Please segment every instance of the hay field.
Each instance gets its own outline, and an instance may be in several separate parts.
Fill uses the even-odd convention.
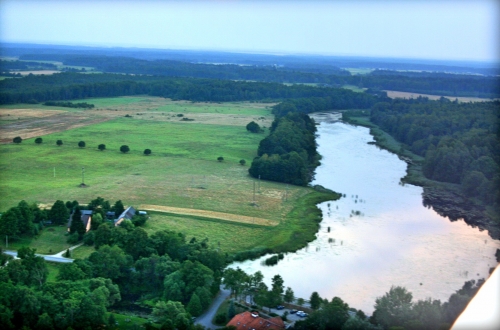
[[[416,98],[420,96],[429,98],[431,100],[437,100],[441,98],[441,96],[436,95],[424,94],[408,92],[395,91],[385,90],[387,93],[388,97],[393,98],[403,98],[407,99]],[[491,101],[492,99],[485,98],[471,97],[461,97],[447,96],[445,95],[444,97],[449,99],[449,100],[453,101],[457,98],[459,102],[480,102]]]

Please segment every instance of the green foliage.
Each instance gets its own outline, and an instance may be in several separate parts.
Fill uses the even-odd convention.
[[[76,233],[82,238],[86,231],[86,229],[81,219],[82,215],[80,208],[77,206],[74,210],[72,215],[70,228],[70,232],[71,234]]]
[[[53,205],[50,210],[48,215],[49,219],[50,220],[55,224],[60,225],[65,224],[69,218],[69,212],[65,205],[63,201],[59,200],[57,200]]]
[[[35,139],[35,143],[38,144],[42,144],[43,140],[41,137],[39,137]]]
[[[426,98],[406,100],[397,99],[390,102],[378,103],[373,106],[370,119],[398,140],[408,146],[412,152],[425,157],[423,165],[423,172],[426,177],[433,180],[461,184],[462,191],[468,198],[479,200],[488,205],[498,204],[500,199],[499,180],[500,159],[498,157],[500,142],[498,138],[498,109],[500,102],[488,102],[464,103],[452,102],[444,98],[437,101],[431,101]]]
[[[79,141],[78,143],[78,147],[83,148],[87,145],[86,144],[84,141]]]
[[[56,145],[58,146],[62,146],[63,145],[63,141],[59,139],[56,141]]]
[[[244,166],[246,163],[245,159],[241,159],[239,162],[240,165]]]
[[[98,146],[98,150],[103,151],[106,149],[106,145],[104,144],[99,144]]]
[[[145,149],[143,153],[145,154],[143,155],[147,155],[145,156],[151,155],[152,152],[151,149]]]
[[[224,157],[220,156],[216,159],[220,162],[224,161]]]
[[[191,298],[189,302],[186,307],[187,312],[193,316],[196,317],[202,314],[203,309],[199,298],[197,294],[195,292],[191,297]]]
[[[127,145],[123,145],[120,147],[120,151],[123,153],[127,153],[131,150],[130,149]]]
[[[125,211],[125,208],[121,200],[117,200],[112,208],[115,213],[117,217]]]
[[[313,292],[310,297],[310,305],[313,310],[318,310],[321,305],[322,300],[318,293],[317,292]]]
[[[76,108],[80,108],[89,109],[94,108],[94,105],[93,104],[89,104],[85,102],[80,103],[64,102],[50,101],[48,101],[43,104],[46,106],[56,106],[63,107]]]
[[[318,163],[318,155],[316,149],[315,136],[316,128],[313,120],[306,115],[295,113],[290,113],[283,117],[278,118],[273,122],[270,135],[260,142],[258,150],[259,157],[254,159],[249,170],[250,175],[254,177],[260,177],[263,179],[300,185],[306,185],[310,180],[312,171]]]
[[[292,303],[295,299],[294,293],[292,289],[293,288],[287,287],[284,296],[284,301],[288,303]]]
[[[14,143],[19,144],[22,142],[22,138],[18,136],[16,137],[14,137],[13,140]]]
[[[68,248],[64,254],[64,257],[67,258],[71,258],[71,253],[69,249]]]
[[[254,133],[259,133],[261,130],[260,126],[255,122],[253,121],[246,125],[247,132],[248,131]]]
[[[397,287],[391,287],[390,291],[383,296],[376,299],[374,315],[373,316],[376,322],[387,328],[391,326],[403,326],[410,319],[412,304],[412,294],[403,287],[395,286]]]

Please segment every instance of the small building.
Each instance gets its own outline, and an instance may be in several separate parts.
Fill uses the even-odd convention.
[[[106,212],[106,219],[110,220],[114,220],[116,217],[116,213],[113,211],[110,211]]]
[[[130,220],[135,216],[136,212],[136,210],[131,206],[130,206],[114,220],[114,225],[116,226],[120,225],[122,221],[126,220]]]
[[[234,326],[238,330],[252,330],[250,329],[259,330],[268,330],[266,329],[276,330],[285,329],[285,325],[283,321],[280,317],[274,317],[269,319],[265,319],[259,316],[259,314],[255,312],[247,312],[249,311],[235,315],[229,322],[226,326]]]

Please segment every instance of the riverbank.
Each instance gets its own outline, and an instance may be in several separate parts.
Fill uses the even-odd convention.
[[[267,254],[295,252],[305,247],[310,242],[314,240],[319,229],[323,216],[322,212],[316,205],[328,201],[334,201],[340,198],[342,195],[327,189],[321,186],[310,187],[313,191],[298,199],[294,203],[293,209],[287,214],[285,218],[279,225],[272,228],[270,234],[265,237],[269,238],[264,242],[262,242],[263,246],[236,253],[233,257],[234,261],[252,260],[258,258]]]
[[[462,218],[468,224],[483,230],[487,230],[488,234],[494,239],[500,240],[500,222],[495,220],[495,216],[483,205],[473,202],[462,194],[460,190],[459,185],[431,180],[425,177],[422,171],[422,166],[424,158],[413,153],[406,149],[396,140],[377,125],[371,122],[368,116],[359,116],[343,116],[342,120],[347,123],[366,127],[370,129],[370,133],[374,138],[376,146],[396,154],[399,158],[407,163],[407,167],[406,176],[401,179],[402,184],[406,183],[422,187],[423,189],[422,197],[424,205],[433,209],[440,215],[449,218],[452,222]]]

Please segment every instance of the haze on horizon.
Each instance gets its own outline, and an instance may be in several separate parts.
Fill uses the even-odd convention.
[[[445,0],[397,1],[391,0],[369,1],[356,0],[326,1],[244,1],[151,1],[106,1],[84,0],[66,1],[0,0],[0,41],[48,44],[204,50],[216,50],[242,52],[377,57],[383,57],[500,62],[499,27],[500,2],[495,0]]]

